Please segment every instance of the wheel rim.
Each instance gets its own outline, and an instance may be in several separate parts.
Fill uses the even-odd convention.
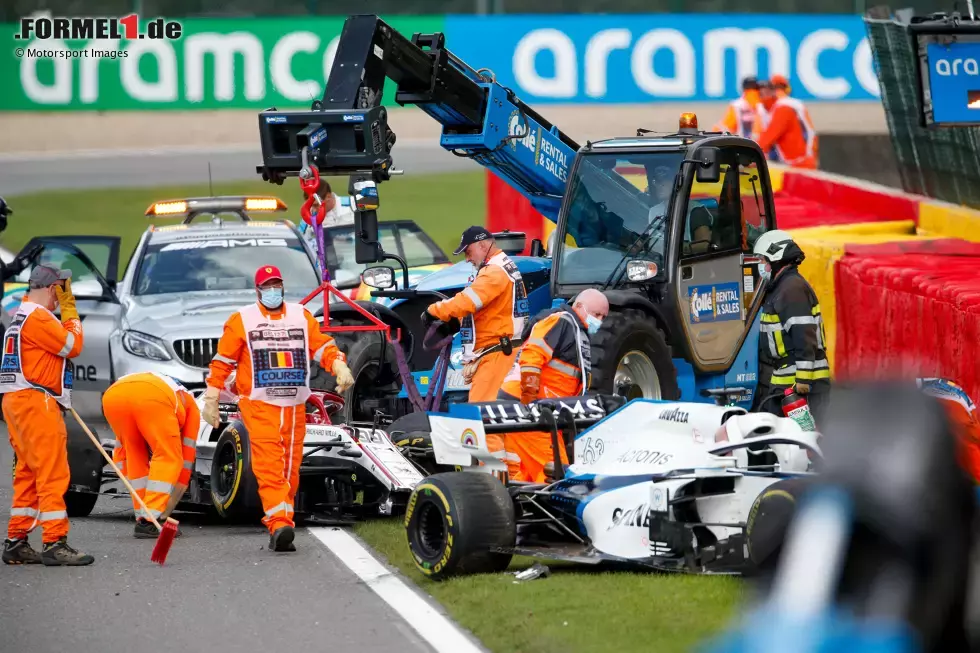
[[[651,359],[643,351],[631,350],[622,357],[617,367],[614,379],[614,392],[630,400],[638,398],[655,399],[662,399],[658,373]]]
[[[226,499],[229,495],[234,484],[235,473],[237,462],[237,458],[235,449],[230,442],[226,442],[215,454],[214,459],[214,465],[218,472],[213,482],[213,489],[216,496],[222,500]]]
[[[421,554],[426,558],[435,558],[441,556],[445,548],[446,534],[445,521],[437,506],[429,502],[419,507],[417,539]]]

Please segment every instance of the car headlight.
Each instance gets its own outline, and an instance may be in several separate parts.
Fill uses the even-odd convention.
[[[163,340],[150,335],[134,331],[126,331],[123,336],[122,342],[126,351],[136,356],[161,361],[172,360],[172,357],[168,351]]]

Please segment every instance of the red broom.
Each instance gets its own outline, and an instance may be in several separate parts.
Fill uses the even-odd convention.
[[[152,516],[142,499],[119,469],[93,433],[89,429],[74,409],[70,408],[71,413],[93,443],[112,467],[129,491],[132,497],[138,501],[143,511],[160,532],[151,555],[151,561],[163,565],[176,536],[178,531],[178,521],[168,517],[163,526]]]

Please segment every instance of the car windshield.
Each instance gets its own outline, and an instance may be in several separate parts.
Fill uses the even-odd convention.
[[[554,256],[558,264],[557,279],[560,284],[603,284],[621,262],[625,253],[635,244],[631,258],[653,260],[662,270],[664,257],[666,220],[661,219],[666,213],[674,179],[684,156],[684,152],[604,153],[600,151],[582,155],[568,186],[569,199],[567,221],[567,235],[563,242],[555,242]],[[636,241],[649,228],[648,237],[642,247]]]
[[[291,236],[286,238],[230,238],[185,240],[174,242],[149,244],[142,258],[134,290],[135,295],[253,289],[256,268],[263,264],[277,266],[284,276],[286,293],[304,296],[320,284],[312,261],[298,238]]]
[[[442,252],[430,244],[420,231],[401,224],[380,222],[379,227],[379,240],[384,251],[402,256],[409,268],[445,263],[449,261]],[[338,286],[355,285],[360,283],[360,275],[363,270],[376,264],[358,264],[355,259],[354,244],[354,230],[352,226],[332,227],[324,231],[327,256],[327,265],[333,280]]]

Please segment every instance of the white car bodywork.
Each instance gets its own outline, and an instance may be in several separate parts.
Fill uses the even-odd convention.
[[[756,498],[768,487],[786,476],[809,475],[810,456],[819,457],[818,433],[803,431],[794,420],[767,414],[747,413],[744,409],[696,403],[635,399],[576,435],[573,460],[562,479],[548,485],[539,492],[577,495],[577,516],[579,529],[600,557],[649,563],[654,560],[679,557],[667,542],[652,540],[651,520],[675,521],[675,507],[669,502],[693,483],[716,476],[733,482],[735,490],[696,498],[698,518],[719,543],[742,531]],[[485,464],[466,471],[479,472],[500,472],[504,466],[487,451],[482,419],[429,415],[435,456],[441,464],[469,465],[473,456]],[[762,472],[748,468],[749,445],[755,454],[771,451],[778,463]]]

